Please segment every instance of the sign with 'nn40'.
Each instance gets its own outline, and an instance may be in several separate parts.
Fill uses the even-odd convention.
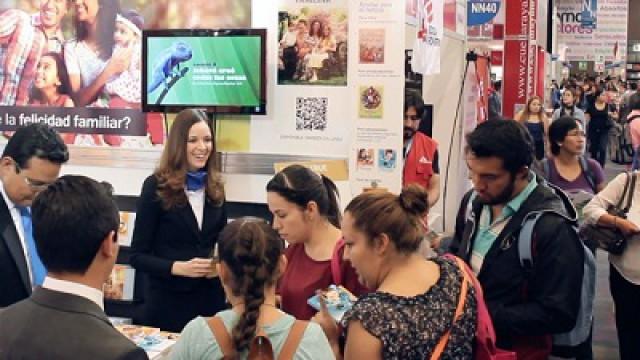
[[[500,8],[501,0],[467,0],[467,25],[471,26],[484,24],[492,20],[497,14]]]

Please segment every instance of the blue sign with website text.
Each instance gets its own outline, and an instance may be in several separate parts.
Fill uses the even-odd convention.
[[[484,24],[492,20],[497,14],[500,8],[501,0],[467,0],[467,25],[471,26]]]

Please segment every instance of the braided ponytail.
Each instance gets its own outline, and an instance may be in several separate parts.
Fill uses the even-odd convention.
[[[218,246],[220,259],[229,269],[233,277],[231,287],[233,294],[244,299],[245,310],[232,332],[232,339],[238,353],[246,350],[257,331],[257,323],[260,313],[260,306],[264,303],[265,297],[264,291],[266,286],[274,284],[276,279],[279,259],[283,250],[283,244],[277,233],[265,222],[260,220],[244,218],[236,220],[226,226],[221,234]]]

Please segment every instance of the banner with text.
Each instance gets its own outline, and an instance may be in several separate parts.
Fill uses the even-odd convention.
[[[601,55],[608,62],[626,60],[627,40],[627,20],[629,9],[629,0],[556,0],[557,11],[556,17],[558,40],[558,48],[567,48],[565,61],[597,61]],[[619,54],[615,54],[617,48]]]
[[[383,188],[396,193],[400,192],[403,166],[402,142],[404,90],[404,42],[396,39],[404,39],[405,4],[395,0],[353,0],[349,2],[353,21],[350,32],[358,40],[359,48],[368,47],[372,39],[380,39],[379,43],[384,52],[384,60],[373,62],[367,60],[362,51],[356,51],[349,63],[352,70],[349,79],[349,111],[346,115],[352,132],[349,154],[350,185],[354,196],[367,189],[374,188]]]
[[[161,114],[144,114],[141,110],[141,31],[145,29],[249,27],[251,18],[251,0],[246,0],[115,0],[107,2],[100,1],[100,9],[89,13],[69,1],[58,1],[53,12],[49,1],[17,1],[15,7],[0,11],[0,42],[3,50],[0,59],[0,129],[3,133],[2,141],[6,142],[16,128],[29,123],[40,122],[50,124],[64,133],[63,139],[70,145],[147,148],[160,147],[166,135],[165,120]],[[99,23],[99,31],[92,30],[92,23]],[[92,136],[76,136],[76,134],[89,134]]]
[[[412,61],[412,71],[418,73],[425,75],[432,75],[440,73],[440,64],[441,52],[444,28],[443,24],[444,8],[444,4],[443,0],[418,0],[417,19],[417,27],[416,38],[414,42]]]

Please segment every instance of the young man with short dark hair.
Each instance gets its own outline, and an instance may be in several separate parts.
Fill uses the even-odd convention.
[[[112,197],[110,184],[102,184],[83,176],[66,175],[54,182],[38,195],[33,204],[33,233],[41,259],[48,272],[42,286],[35,289],[30,297],[7,308],[0,312],[0,359],[69,359],[78,358],[100,360],[131,359],[148,359],[145,351],[123,336],[112,326],[104,312],[102,287],[108,278],[116,261],[119,248],[117,237],[119,222],[118,209]]]
[[[518,357],[546,358],[551,350],[551,335],[569,331],[575,326],[579,308],[583,270],[584,251],[571,222],[556,214],[544,214],[536,224],[532,241],[534,265],[528,272],[520,263],[518,248],[518,235],[525,216],[533,211],[552,210],[571,217],[560,198],[531,171],[533,156],[533,142],[525,127],[514,121],[490,121],[481,124],[467,136],[466,161],[474,188],[463,199],[456,223],[455,235],[449,250],[470,264],[483,287],[485,300],[496,330],[498,346],[518,352]]]

